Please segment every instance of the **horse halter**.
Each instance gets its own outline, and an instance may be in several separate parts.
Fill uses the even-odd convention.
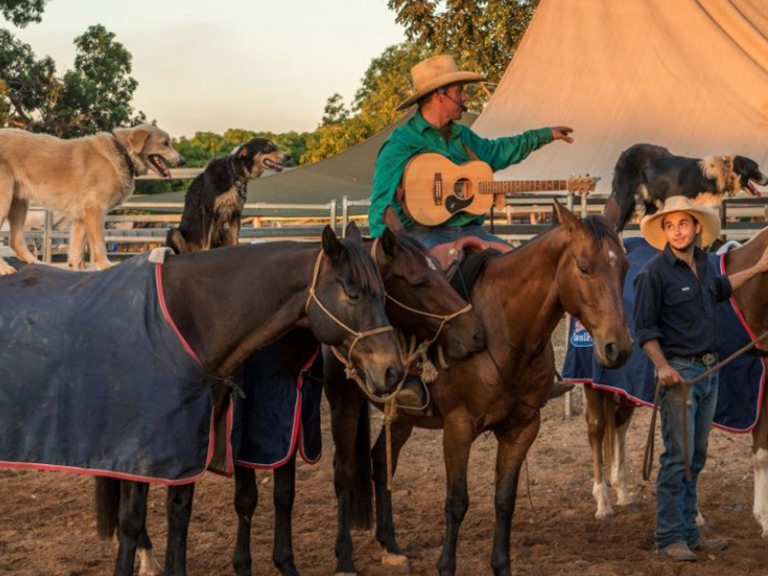
[[[320,266],[323,255],[322,248],[319,252],[315,262],[312,282],[309,289],[307,299],[305,305],[305,313],[307,312],[312,301],[314,301],[325,314],[338,325],[355,337],[349,348],[347,358],[344,358],[335,345],[329,347],[337,358],[345,367],[345,373],[347,378],[355,380],[362,387],[364,387],[364,383],[353,364],[352,359],[352,353],[355,346],[360,340],[366,337],[394,331],[394,328],[390,325],[381,326],[364,332],[360,332],[353,329],[346,324],[331,312],[317,297],[315,289],[318,281]]]
[[[468,304],[464,307],[454,313],[443,315],[432,313],[425,310],[420,310],[409,306],[391,296],[385,289],[385,298],[407,311],[426,317],[442,320],[435,334],[431,339],[424,341],[420,347],[426,349],[437,340],[447,323],[459,316],[472,310],[472,305]],[[376,256],[376,250],[379,244],[379,238],[375,238],[371,250],[371,255],[381,278],[381,274]],[[382,285],[384,284],[382,279]]]

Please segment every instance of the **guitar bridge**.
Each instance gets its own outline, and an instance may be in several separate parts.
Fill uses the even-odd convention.
[[[433,191],[434,206],[441,206],[443,203],[443,189],[442,172],[437,172],[434,174]]]

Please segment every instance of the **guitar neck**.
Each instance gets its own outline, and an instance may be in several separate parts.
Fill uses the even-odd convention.
[[[567,180],[524,180],[522,181],[484,181],[478,183],[478,192],[481,194],[517,194],[525,192],[532,192],[555,191],[567,190]]]

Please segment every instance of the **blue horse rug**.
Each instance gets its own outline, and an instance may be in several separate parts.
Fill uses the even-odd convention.
[[[72,272],[42,265],[24,265],[18,274],[0,277],[0,363],[5,373],[0,391],[0,466],[57,470],[168,484],[180,484],[196,480],[205,470],[213,453],[212,395],[200,363],[176,329],[165,308],[161,280],[161,266],[150,263],[146,255],[140,255],[102,272]]]
[[[591,337],[578,319],[572,318],[570,323],[568,345],[563,370],[563,379],[577,383],[590,383],[595,387],[620,393],[639,404],[652,407],[656,384],[653,364],[635,341],[630,358],[621,369],[611,370],[600,367],[593,358]],[[718,401],[713,424],[726,431],[739,433],[750,431],[756,424],[760,411],[765,378],[764,364],[755,354],[743,354],[720,370]],[[750,342],[754,337],[746,326],[733,298],[717,304],[717,319],[724,343],[719,352],[720,360],[724,359]],[[633,289],[634,279],[640,270],[658,251],[641,238],[627,238],[624,242],[629,262],[629,270],[625,281],[623,297],[630,332],[635,338],[633,312]],[[710,259],[720,274],[724,274],[724,256],[711,254]]]
[[[236,465],[259,469],[272,469],[285,465],[297,452],[307,464],[315,464],[320,460],[322,450],[320,409],[322,394],[322,358],[316,345],[299,374],[295,373],[295,367],[287,365],[281,352],[281,342],[266,347],[247,359],[244,365],[242,383],[244,398],[235,397],[234,408],[233,442]]]

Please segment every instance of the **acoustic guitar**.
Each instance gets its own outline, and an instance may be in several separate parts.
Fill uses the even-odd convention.
[[[493,204],[500,209],[505,205],[505,195],[526,192],[555,191],[564,190],[581,193],[594,191],[598,177],[572,177],[565,180],[543,180],[493,181],[493,170],[487,163],[477,160],[458,165],[442,155],[435,153],[423,153],[413,158],[406,167],[402,182],[402,203],[405,213],[414,221],[422,225],[433,226],[442,224],[458,213],[463,212],[478,215],[487,213]]]

